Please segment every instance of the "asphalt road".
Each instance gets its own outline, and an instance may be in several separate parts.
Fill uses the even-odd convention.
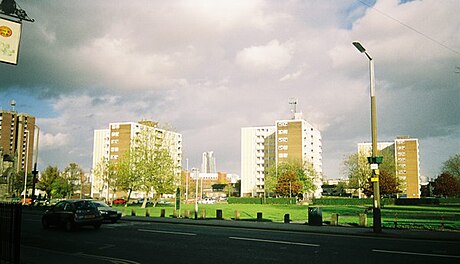
[[[40,215],[23,214],[21,245],[21,263],[115,263],[119,264],[152,263],[291,263],[383,263],[388,264],[405,263],[460,263],[460,241],[441,241],[363,236],[265,230],[258,230],[242,228],[215,227],[196,225],[121,221],[115,224],[104,224],[99,231],[89,226],[73,232],[53,228],[46,230],[41,228]]]

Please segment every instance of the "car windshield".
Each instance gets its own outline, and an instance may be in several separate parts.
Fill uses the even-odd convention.
[[[110,207],[108,205],[101,201],[95,201],[93,202],[96,207]]]
[[[79,210],[85,210],[94,209],[94,204],[92,202],[88,201],[78,201],[74,203],[76,209]]]

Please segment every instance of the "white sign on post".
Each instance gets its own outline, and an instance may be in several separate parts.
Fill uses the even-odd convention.
[[[2,18],[0,18],[0,62],[8,63],[17,65],[18,61],[19,47],[21,32],[21,28],[22,24],[20,22],[16,22]]]

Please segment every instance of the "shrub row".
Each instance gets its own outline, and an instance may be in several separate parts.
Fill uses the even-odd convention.
[[[239,197],[229,197],[228,199],[228,203],[231,204],[264,204],[264,198],[259,198]],[[265,200],[265,204],[296,204],[296,198],[266,198]]]
[[[460,204],[460,198],[425,198],[413,199],[401,198],[397,199],[391,198],[384,198],[380,201],[382,205],[428,205],[451,204]],[[358,205],[367,206],[367,205],[371,206],[373,202],[372,198],[359,199],[355,198],[323,198],[319,199],[314,199],[313,203],[316,205]]]

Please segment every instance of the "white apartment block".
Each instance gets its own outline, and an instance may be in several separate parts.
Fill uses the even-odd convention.
[[[264,148],[265,146],[265,140],[277,130],[274,126],[264,126],[262,127],[247,127],[241,129],[241,196],[246,195],[255,196],[264,192],[265,158],[264,160],[265,152]]]
[[[277,164],[291,160],[296,160],[302,163],[310,162],[318,175],[313,181],[316,187],[313,197],[320,197],[322,192],[322,141],[320,131],[302,118],[301,113],[296,113],[293,119],[275,121],[275,126],[249,127],[241,129],[241,196],[259,196],[264,193],[265,171],[271,164]]]
[[[133,148],[135,138],[143,130],[151,130],[157,139],[162,139],[162,146],[168,149],[175,163],[177,178],[180,179],[182,156],[182,135],[178,133],[158,128],[156,123],[148,121],[142,121],[138,123],[132,122],[109,123],[109,129],[103,129],[95,130],[94,135],[93,158],[93,171],[104,158],[112,162],[116,162],[127,151]],[[92,197],[96,196],[109,198],[107,192],[107,186],[104,186],[104,182],[93,173],[92,176]],[[135,198],[144,194],[133,192],[132,197]]]

